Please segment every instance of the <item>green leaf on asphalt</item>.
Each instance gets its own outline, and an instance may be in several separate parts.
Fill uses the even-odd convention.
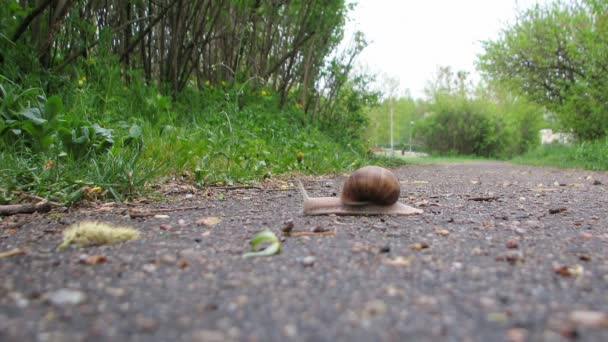
[[[250,242],[253,252],[244,253],[243,257],[248,258],[246,257],[267,256],[276,254],[280,252],[280,243],[278,239],[275,234],[271,231],[265,230],[254,235]],[[268,243],[267,247],[261,250],[257,250],[259,246]]]

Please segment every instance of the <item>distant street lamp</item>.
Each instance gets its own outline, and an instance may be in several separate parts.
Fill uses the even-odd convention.
[[[394,114],[394,99],[391,99],[390,110],[390,137],[391,143],[390,141],[391,147],[391,157],[395,158],[394,157],[394,147],[393,132],[394,118],[393,120]]]
[[[409,152],[412,152],[412,131],[413,129],[414,121],[410,121],[409,139]]]

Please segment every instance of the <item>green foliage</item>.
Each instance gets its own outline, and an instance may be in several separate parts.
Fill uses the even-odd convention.
[[[19,144],[35,153],[42,152],[69,153],[77,158],[81,158],[90,153],[106,152],[114,143],[111,129],[104,128],[97,124],[82,120],[73,115],[63,115],[63,101],[57,96],[52,96],[47,99],[39,89],[29,89],[19,93],[19,87],[9,84],[9,92],[3,86],[1,90],[4,96],[0,97],[0,137],[8,144]],[[21,103],[25,104],[25,108],[19,108]],[[37,94],[34,98],[30,95]]]
[[[491,114],[486,102],[470,99],[457,95],[444,94],[436,97],[435,102],[431,108],[431,114],[419,122],[416,127],[416,134],[421,137],[426,147],[430,152],[449,153],[455,153],[465,155],[475,155],[489,157],[498,157],[503,153],[505,141],[504,122],[502,118]]]
[[[594,141],[588,142],[583,142],[571,145],[565,145],[556,143],[547,145],[543,145],[536,148],[521,156],[514,158],[513,162],[521,164],[575,168],[581,168],[593,170],[608,170],[608,137]]]
[[[521,14],[518,18],[516,24],[503,31],[501,37],[495,41],[485,42],[485,53],[480,57],[479,66],[484,71],[487,78],[504,86],[514,92],[523,94],[531,101],[544,106],[556,114],[562,127],[580,139],[589,140],[600,138],[608,135],[608,80],[605,76],[608,59],[608,6],[605,1],[591,0],[577,0],[570,2],[557,1],[543,6],[539,5]]]
[[[390,109],[394,107],[394,140],[396,148],[407,148],[410,140],[409,134],[413,134],[413,149],[446,155],[472,155],[484,157],[507,158],[522,153],[539,144],[539,130],[543,123],[542,108],[508,92],[488,86],[474,90],[469,86],[466,73],[460,72],[454,74],[449,67],[441,67],[436,80],[431,82],[427,91],[430,101],[416,101],[410,98],[387,99],[378,107],[371,110],[369,115],[372,123],[368,132],[369,139],[372,144],[387,146],[390,142]]]

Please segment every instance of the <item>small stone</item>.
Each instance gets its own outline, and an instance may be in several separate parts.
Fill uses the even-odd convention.
[[[285,221],[283,226],[281,229],[282,232],[284,233],[288,233],[292,231],[294,227],[294,223],[293,219],[288,219],[290,220]]]
[[[153,318],[144,316],[145,315],[138,314],[135,318],[135,322],[137,329],[143,332],[153,332],[158,329],[159,324],[158,320],[157,320]]]
[[[527,340],[528,332],[526,329],[522,328],[513,328],[508,330],[507,335],[507,340],[510,342],[524,342]]]
[[[598,180],[593,180],[592,185],[602,185],[602,182]]]
[[[186,221],[183,219],[179,219],[178,221],[178,225],[183,226],[187,225],[186,224]]]
[[[574,323],[581,326],[595,328],[604,328],[608,327],[608,314],[604,312],[596,311],[578,310],[570,313],[570,320]]]
[[[154,215],[154,218],[162,219],[166,219],[170,218],[170,216],[165,214],[156,214],[158,215]]]
[[[389,253],[391,249],[390,246],[386,245],[379,248],[379,253]]]
[[[171,230],[174,228],[169,224],[162,224],[158,227],[162,230],[169,231],[167,230]]]
[[[306,267],[312,267],[314,264],[316,260],[317,259],[313,256],[307,256],[301,259],[301,261],[302,265]]]
[[[10,294],[9,292],[9,297],[15,302],[16,306],[23,309],[29,306],[29,301],[24,295],[19,292],[11,292]]]
[[[200,260],[202,257],[202,252],[198,250],[194,249],[186,249],[179,252],[180,257],[183,259],[191,262]]]
[[[107,293],[114,297],[121,297],[125,295],[126,293],[125,289],[121,288],[108,287],[106,290]]]
[[[200,330],[195,332],[194,332],[192,336],[192,342],[222,342],[226,341],[227,336],[221,331],[215,330]]]
[[[146,264],[143,266],[143,270],[147,273],[155,273],[157,269],[156,265],[152,264]]]
[[[64,288],[51,292],[44,294],[43,298],[52,304],[58,306],[62,306],[77,305],[83,303],[86,299],[86,295],[84,292],[77,290]]]
[[[364,317],[364,319],[368,319],[372,317],[384,315],[386,312],[388,308],[385,302],[381,300],[374,300],[367,302],[365,305],[362,313]]]
[[[506,242],[505,247],[511,249],[517,249],[519,246],[518,242],[514,240],[510,240]]]
[[[283,329],[285,336],[289,338],[289,339],[293,339],[297,337],[297,328],[295,324],[286,324]]]
[[[164,264],[175,264],[177,261],[177,259],[175,255],[171,254],[164,254],[160,256],[159,261]]]

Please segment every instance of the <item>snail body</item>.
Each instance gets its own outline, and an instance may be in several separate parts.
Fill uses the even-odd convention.
[[[353,172],[346,181],[340,197],[309,197],[301,182],[298,182],[304,201],[304,215],[310,215],[410,215],[422,213],[423,211],[398,202],[400,191],[400,185],[396,176],[388,170],[377,166],[367,166]]]

